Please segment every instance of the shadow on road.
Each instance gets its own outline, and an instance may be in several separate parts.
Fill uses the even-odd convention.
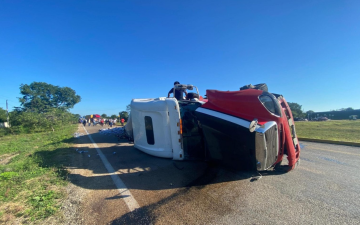
[[[222,166],[201,161],[177,161],[151,156],[136,149],[126,140],[120,140],[113,135],[106,135],[98,133],[92,133],[92,137],[98,145],[105,144],[104,146],[100,146],[101,150],[120,177],[126,184],[129,189],[152,190],[157,190],[177,188],[193,186],[200,186],[210,184],[216,180],[219,171],[226,171],[232,173],[232,176],[226,176],[227,180],[221,179],[222,183],[240,179],[247,179],[257,175],[256,171],[236,171]],[[108,173],[101,161],[96,150],[92,147],[92,143],[86,134],[77,138],[72,138],[65,141],[78,143],[85,147],[72,148],[66,149],[58,149],[51,152],[45,151],[39,151],[36,155],[42,158],[44,167],[53,166],[75,169],[83,169],[91,171],[96,176],[86,176],[78,174],[69,174],[68,177],[70,181],[76,185],[89,189],[108,189],[108,185],[103,185],[97,181],[101,178],[109,177]]]
[[[248,179],[259,175],[256,171],[241,171],[226,168],[222,166],[201,161],[175,161],[151,156],[136,149],[125,140],[119,140],[113,135],[105,135],[98,133],[93,133],[91,136],[99,146],[102,152],[123,181],[130,190],[155,190],[178,189],[176,192],[158,202],[145,206],[132,212],[126,214],[112,222],[112,224],[151,224],[154,220],[154,210],[161,206],[190,193],[195,193],[208,185]],[[92,143],[87,135],[76,138],[67,140],[69,142],[73,141],[81,146],[76,148],[59,149],[50,152],[46,151],[37,152],[37,157],[41,157],[43,162],[41,166],[46,167],[58,167],[60,175],[68,178],[70,182],[83,188],[95,190],[107,190],[116,188],[101,160],[96,149],[92,147]],[[66,174],[66,168],[73,171],[80,170],[89,171],[87,172]],[[129,196],[118,195],[105,199],[110,200],[121,199]]]

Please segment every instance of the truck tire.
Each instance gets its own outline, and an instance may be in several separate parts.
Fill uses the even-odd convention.
[[[261,90],[264,91],[268,92],[268,88],[266,84],[264,83],[260,83],[262,84],[251,85],[253,84],[246,85],[240,88],[240,90],[253,89]]]
[[[188,93],[187,96],[187,100],[189,100],[195,98],[199,99],[199,95],[196,93],[190,92],[192,93]]]

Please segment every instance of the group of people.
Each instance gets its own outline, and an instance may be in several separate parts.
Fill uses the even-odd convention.
[[[107,126],[107,125],[111,127],[116,124],[117,120],[116,118],[114,119],[94,118],[84,119],[86,118],[80,118],[79,121],[79,123],[82,123],[85,127],[87,123],[90,127],[92,123],[93,126],[97,126],[95,125],[100,124],[102,126]],[[125,121],[123,117],[120,121],[121,121],[121,125],[123,126]]]

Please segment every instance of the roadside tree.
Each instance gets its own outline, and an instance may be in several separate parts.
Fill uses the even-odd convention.
[[[306,111],[306,114],[310,114],[315,113],[313,110],[310,110]]]
[[[56,86],[42,82],[34,82],[29,85],[20,84],[20,91],[22,96],[19,100],[21,104],[21,107],[16,107],[10,114],[10,121],[11,127],[6,130],[11,134],[27,132],[27,133],[47,131],[51,130],[53,131],[58,128],[64,126],[77,122],[80,115],[70,113],[69,109],[73,107],[76,103],[80,102],[81,98],[73,89],[66,87],[62,87]]]
[[[107,118],[107,114],[102,114],[101,117],[103,118]]]
[[[27,84],[20,84],[20,92],[23,96],[19,100],[21,104],[23,112],[28,110],[41,113],[47,111],[51,109],[60,109],[67,110],[74,107],[74,105],[81,101],[81,97],[72,89],[68,87],[62,87],[56,86],[43,82],[34,82],[29,85]]]
[[[292,112],[294,118],[305,118],[306,116],[307,115],[303,112],[302,107],[302,106],[297,103],[288,102],[288,104]]]

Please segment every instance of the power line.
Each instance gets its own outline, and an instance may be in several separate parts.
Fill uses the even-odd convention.
[[[9,98],[4,97],[0,97],[0,99],[2,99],[10,101],[11,102],[15,102],[11,100],[7,100],[9,99]]]
[[[10,97],[2,95],[0,95],[2,97],[3,97],[7,99],[12,99],[17,97]]]

